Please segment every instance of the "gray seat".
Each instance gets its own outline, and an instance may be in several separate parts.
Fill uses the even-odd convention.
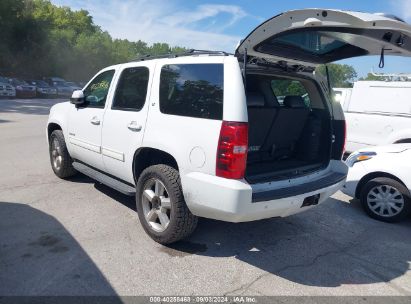
[[[266,107],[266,101],[263,94],[259,92],[247,92],[247,105],[248,111],[249,133],[249,151],[254,152],[258,151],[262,146],[277,112],[276,108],[271,107]]]
[[[270,158],[279,159],[291,156],[292,155],[296,144],[301,135],[310,113],[310,109],[305,104],[301,96],[286,96],[284,100],[284,106],[279,109],[275,120],[268,134],[267,139],[261,148],[262,152],[267,152],[265,156]]]

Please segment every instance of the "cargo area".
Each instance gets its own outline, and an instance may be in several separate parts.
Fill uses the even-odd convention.
[[[331,139],[330,115],[324,99],[317,86],[312,80],[278,75],[251,74],[247,74],[246,85],[246,91],[249,127],[249,145],[247,161],[246,176],[247,181],[252,184],[296,177],[320,170],[328,165],[330,159]]]

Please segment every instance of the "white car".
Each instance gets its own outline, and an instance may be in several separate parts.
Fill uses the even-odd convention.
[[[401,143],[411,143],[411,82],[394,82],[372,81],[357,81],[352,89],[334,89],[336,100],[340,102],[343,108],[347,124],[347,141],[346,148],[347,152],[352,152],[362,148],[373,146]]]
[[[409,215],[411,211],[411,198],[410,194],[411,190],[411,144],[400,144],[367,148],[358,151],[350,155],[346,162],[350,168],[347,181],[342,190],[347,195],[360,199],[364,209],[371,217],[382,221],[391,222],[400,221]]]
[[[16,96],[16,91],[14,87],[10,84],[8,80],[0,76],[0,97],[8,97],[15,98]]]
[[[126,194],[135,196],[140,221],[146,232],[156,241],[164,244],[174,242],[188,236],[196,227],[198,216],[232,222],[252,221],[274,217],[284,217],[307,210],[324,201],[344,185],[348,169],[341,159],[344,148],[345,120],[340,104],[331,102],[327,84],[313,73],[317,65],[354,56],[381,54],[381,48],[390,48],[385,52],[407,56],[411,55],[409,40],[400,45],[395,42],[404,35],[411,36],[411,27],[403,22],[377,15],[331,10],[309,9],[288,12],[272,18],[255,29],[239,44],[234,56],[221,52],[192,51],[184,54],[143,59],[102,69],[82,90],[74,92],[71,101],[52,106],[47,127],[51,165],[56,175],[64,179],[79,171]],[[275,96],[285,96],[282,106]],[[390,33],[393,41],[387,41],[385,33]]]

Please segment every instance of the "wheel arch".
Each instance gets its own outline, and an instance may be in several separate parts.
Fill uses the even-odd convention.
[[[50,122],[47,126],[47,138],[49,139],[53,131],[54,132],[56,130],[62,130],[62,128],[59,124],[54,122]]]
[[[395,180],[403,185],[407,188],[404,182],[396,176],[386,172],[378,171],[377,172],[373,172],[368,174],[361,178],[362,179],[358,182],[355,193],[355,198],[359,198],[360,197],[362,188],[371,180],[377,178],[383,177],[385,178],[389,178]]]
[[[411,143],[411,138],[404,138],[406,139],[402,139],[395,142],[395,144],[410,143]]]
[[[132,166],[133,170],[133,177],[136,184],[142,172],[147,168],[154,165],[163,164],[168,165],[179,171],[178,163],[175,158],[169,153],[162,150],[150,147],[142,147],[137,150],[134,155],[133,160]]]
[[[411,143],[411,128],[405,128],[407,129],[402,129],[396,130],[388,136],[387,141],[386,139],[386,144],[390,144],[407,143]]]

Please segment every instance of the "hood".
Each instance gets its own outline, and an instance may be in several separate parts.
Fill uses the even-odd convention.
[[[380,153],[400,153],[405,151],[411,149],[411,143],[407,143],[403,144],[395,144],[383,146],[379,146],[364,148],[359,150],[358,152],[376,152],[377,154]]]

